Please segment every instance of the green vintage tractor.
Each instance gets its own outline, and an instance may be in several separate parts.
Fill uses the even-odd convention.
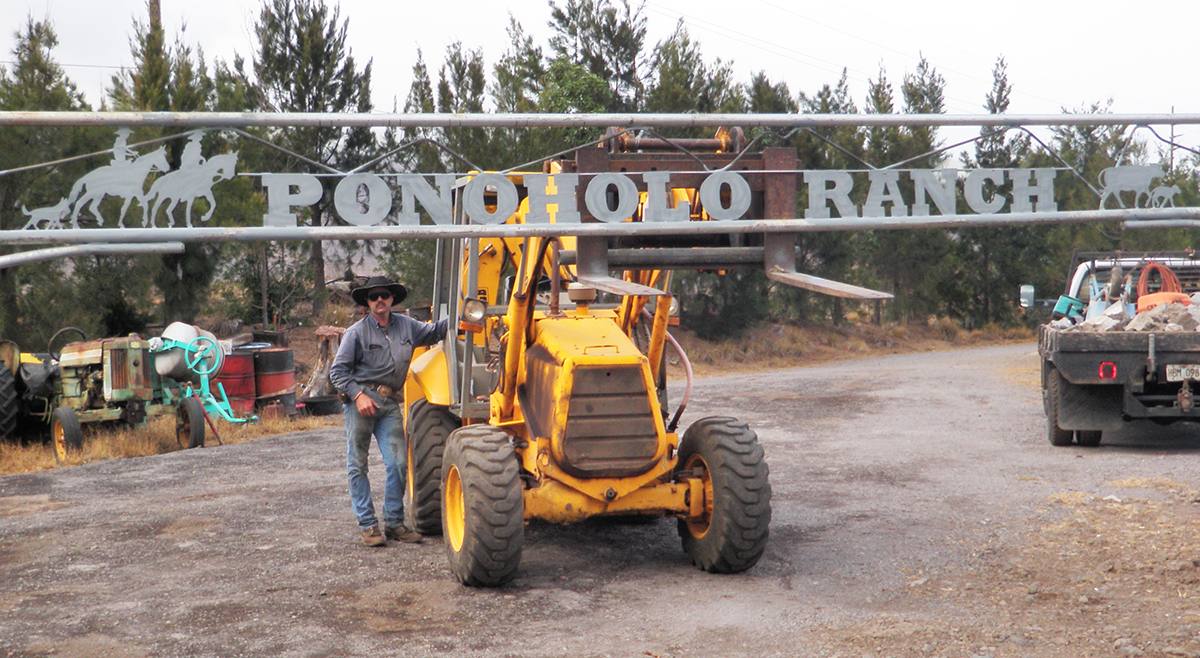
[[[25,426],[49,427],[56,457],[60,461],[82,448],[82,426],[94,423],[141,425],[151,418],[173,413],[176,417],[176,434],[182,448],[203,447],[209,415],[217,415],[231,422],[247,422],[255,418],[234,418],[219,384],[214,392],[209,386],[209,376],[219,371],[222,361],[220,348],[214,337],[191,326],[191,333],[170,326],[163,336],[147,339],[137,335],[89,340],[80,329],[68,328],[56,333],[46,353],[23,353],[13,341],[0,341],[0,359],[6,367],[0,368],[0,434],[8,438]],[[65,336],[81,339],[53,349]]]

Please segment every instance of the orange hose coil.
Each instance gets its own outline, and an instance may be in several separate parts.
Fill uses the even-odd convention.
[[[1152,272],[1156,272],[1159,276],[1161,283],[1159,292],[1168,293],[1182,293],[1182,287],[1178,278],[1170,268],[1157,262],[1151,261],[1143,267],[1138,283],[1137,292],[1139,297],[1148,294],[1149,276]]]

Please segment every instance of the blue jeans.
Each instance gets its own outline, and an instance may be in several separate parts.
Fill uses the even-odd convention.
[[[352,508],[362,529],[366,530],[378,524],[368,476],[368,455],[371,437],[373,433],[381,452],[385,470],[383,520],[386,527],[398,527],[402,525],[404,516],[403,501],[406,485],[406,467],[407,451],[403,434],[403,419],[399,403],[387,398],[380,406],[374,417],[363,417],[354,404],[344,404],[344,419],[347,435],[347,469],[349,490]],[[375,397],[377,404],[383,398]]]

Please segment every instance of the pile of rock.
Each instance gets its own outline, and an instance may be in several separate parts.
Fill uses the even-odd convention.
[[[1069,318],[1061,318],[1051,323],[1054,327],[1065,330],[1084,332],[1132,331],[1143,332],[1163,332],[1196,331],[1200,330],[1200,293],[1193,295],[1190,302],[1177,302],[1160,304],[1130,317],[1127,305],[1123,303],[1115,303],[1108,306],[1100,315],[1078,323]]]

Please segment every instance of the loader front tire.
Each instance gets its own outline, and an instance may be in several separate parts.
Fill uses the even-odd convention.
[[[60,406],[53,411],[51,419],[51,434],[57,462],[61,463],[67,460],[69,456],[77,454],[82,451],[82,432],[80,422],[77,414],[73,408],[65,406]]]
[[[424,398],[411,404],[407,426],[407,494],[406,509],[410,526],[422,535],[437,536],[442,534],[442,474],[443,454],[448,436],[462,424],[445,406],[431,404]]]
[[[690,426],[680,441],[677,479],[701,478],[705,499],[704,511],[699,517],[679,519],[678,528],[684,549],[698,568],[713,573],[737,573],[753,567],[760,559],[767,543],[771,515],[769,474],[763,451],[754,432],[744,423],[728,417],[711,417],[699,420]]]
[[[16,387],[16,381],[11,371],[0,362],[0,438],[4,438],[13,434],[16,428],[20,406],[20,402]]]
[[[456,429],[448,438],[443,459],[442,478],[443,482],[442,521],[451,570],[462,583],[469,586],[496,587],[509,582],[516,574],[523,546],[524,516],[522,489],[517,460],[509,435],[501,429],[488,425],[472,425]]]

